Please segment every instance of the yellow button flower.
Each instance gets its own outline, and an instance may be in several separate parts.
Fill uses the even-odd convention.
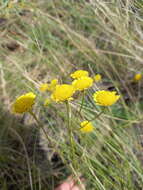
[[[116,102],[120,97],[120,95],[116,95],[116,92],[114,91],[110,92],[112,91],[108,91],[103,90],[99,91],[98,91],[93,94],[93,98],[97,105],[106,106],[110,106],[115,103],[116,103]]]
[[[70,75],[73,79],[77,79],[83,77],[84,76],[88,76],[88,72],[84,70],[78,70],[76,71]]]
[[[46,83],[42,84],[41,85],[39,89],[41,92],[44,92],[48,90],[48,91],[52,91],[51,92],[55,90],[56,85],[58,84],[58,80],[57,79],[53,79],[50,83]]]
[[[54,91],[55,88],[58,83],[58,80],[56,79],[54,79],[50,82],[52,83],[47,83],[41,84],[40,88],[38,89],[42,92],[49,91],[52,91],[50,92]]]
[[[134,76],[134,81],[136,81],[136,82],[142,79],[142,74],[139,73]]]
[[[80,126],[81,126],[80,131],[86,133],[92,132],[94,129],[94,127],[91,122],[90,122],[86,120],[82,122],[81,121]]]
[[[58,80],[57,79],[53,79],[49,85],[49,89],[47,90],[52,91],[53,91],[58,83]]]
[[[56,85],[55,89],[52,94],[51,96],[52,100],[58,102],[62,102],[68,100],[70,100],[71,99],[73,94],[74,94],[75,90],[72,85],[64,84],[60,85]]]
[[[99,74],[96,74],[93,78],[95,82],[99,82],[102,78],[103,77]]]
[[[48,90],[49,86],[47,83],[44,83],[40,85],[39,90],[42,92],[44,92]]]
[[[22,113],[27,112],[31,110],[33,105],[35,102],[36,95],[34,93],[30,92],[28,93],[27,93],[23,95],[18,97],[12,106],[12,111],[15,113]]]
[[[81,91],[86,89],[92,86],[93,84],[93,79],[90,77],[85,77],[87,76],[83,77],[82,77],[78,79],[73,81],[72,84],[75,89],[76,90],[80,90]]]

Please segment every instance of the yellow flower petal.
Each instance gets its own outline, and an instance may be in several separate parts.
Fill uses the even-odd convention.
[[[13,103],[12,107],[12,111],[15,113],[22,113],[27,112],[31,110],[33,105],[35,102],[36,95],[34,93],[30,92],[28,93],[27,93],[17,98],[15,102]]]
[[[90,122],[86,120],[82,122],[81,121],[80,127],[81,125],[80,131],[86,133],[92,132],[94,129],[94,127],[91,122]]]
[[[73,79],[77,79],[83,77],[84,76],[88,76],[88,72],[84,70],[78,70],[76,71],[70,75]]]
[[[71,99],[73,94],[74,94],[75,90],[72,85],[64,84],[60,85],[56,85],[55,89],[52,94],[51,96],[52,100],[58,102],[62,102],[68,100],[70,100]]]
[[[76,90],[77,90],[81,91],[86,89],[92,86],[93,84],[93,79],[90,77],[85,77],[87,76],[83,77],[82,77],[78,79],[73,81],[72,84],[75,89]]]
[[[102,90],[103,91],[98,91],[94,93],[93,98],[96,103],[97,104],[103,106],[110,106],[115,103],[117,102],[117,101],[120,97],[120,95],[116,95],[116,92],[114,91],[110,92],[112,91],[108,91]]]

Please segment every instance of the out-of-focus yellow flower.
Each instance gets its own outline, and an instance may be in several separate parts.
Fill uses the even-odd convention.
[[[63,85],[56,85],[55,89],[52,94],[51,97],[52,100],[58,102],[62,102],[68,100],[70,100],[71,99],[73,94],[74,94],[75,90],[73,86],[71,85],[65,84],[61,84]]]
[[[82,77],[78,79],[73,81],[72,84],[75,89],[76,90],[80,90],[81,91],[86,89],[92,86],[93,84],[93,79],[90,77],[85,77],[87,76],[83,77]]]
[[[96,74],[93,78],[93,79],[95,82],[99,82],[102,78],[103,77],[99,74]]]
[[[48,90],[49,86],[49,84],[45,83],[44,83],[40,85],[39,90],[42,92],[44,92]]]
[[[57,79],[53,79],[49,85],[48,90],[52,92],[53,91],[54,91],[57,84],[58,84],[58,80]]]
[[[50,92],[54,91],[55,88],[58,83],[58,80],[56,79],[54,79],[50,82],[52,83],[45,83],[41,84],[40,88],[38,89],[42,92],[49,91],[52,91]]]
[[[49,106],[47,105],[51,104],[51,99],[49,98],[47,98],[44,103],[44,106]]]
[[[73,79],[77,79],[80,78],[84,76],[88,76],[89,75],[87,71],[83,70],[78,70],[76,71],[70,75]]]
[[[36,95],[34,93],[30,92],[28,93],[27,93],[23,95],[19,96],[13,104],[12,107],[12,111],[15,113],[22,113],[27,112],[31,110],[33,105],[35,102]]]
[[[120,95],[116,95],[116,92],[114,91],[110,92],[112,91],[108,91],[103,90],[99,91],[98,91],[94,93],[93,98],[97,105],[106,106],[110,106],[115,103],[117,102],[117,101],[120,97]]]
[[[86,133],[92,132],[94,129],[94,125],[93,127],[92,123],[87,120],[86,120],[82,122],[81,121],[80,126],[81,126],[80,131]]]
[[[142,79],[142,74],[140,73],[136,74],[134,76],[134,81],[136,81],[136,82]]]

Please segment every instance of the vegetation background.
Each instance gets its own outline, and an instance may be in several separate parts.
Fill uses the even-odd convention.
[[[143,81],[133,82],[133,78],[136,73],[143,73],[143,0],[137,0],[40,0],[22,1],[0,0],[0,132],[0,189],[4,190],[8,190],[12,189],[17,190],[51,190],[70,175],[75,176],[80,183],[79,175],[82,175],[85,180],[86,188],[92,190],[142,190],[143,186],[143,87]],[[91,119],[96,114],[100,113],[101,108],[95,105],[92,99],[92,95],[96,88],[111,90],[115,89],[121,96],[120,101],[108,109],[97,119],[93,122],[95,129],[93,133],[89,134],[82,134],[77,130],[75,137],[76,151],[74,155],[70,155],[70,147],[68,141],[66,128],[67,118],[65,106],[61,104],[52,104],[44,108],[43,103],[47,95],[40,93],[38,89],[40,84],[56,78],[65,83],[71,82],[69,74],[78,69],[84,69],[89,71],[92,76],[98,73],[102,75],[102,82],[96,84],[92,89],[88,90],[82,111],[83,116]],[[42,123],[50,139],[50,143],[40,130],[37,130],[35,122],[28,114],[17,116],[11,114],[11,105],[15,98],[20,95],[30,91],[36,92],[38,96],[34,111]],[[73,115],[81,104],[80,96],[77,100],[71,103]],[[77,127],[74,122],[76,118],[73,116],[73,127]]]

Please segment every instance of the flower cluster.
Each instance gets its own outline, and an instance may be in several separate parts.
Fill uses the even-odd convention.
[[[61,102],[68,101],[73,99],[72,97],[76,91],[83,91],[93,86],[93,81],[99,82],[102,78],[100,74],[95,75],[92,79],[92,77],[89,77],[89,73],[87,71],[83,70],[78,70],[73,73],[70,76],[74,79],[71,84],[58,84],[58,80],[57,79],[53,79],[50,83],[44,83],[40,85],[39,89],[41,92],[50,91],[51,93],[50,100],[48,97],[46,100],[44,104],[45,105],[49,105],[50,101]],[[18,97],[13,105],[13,111],[16,113],[23,113],[29,111],[32,107],[35,102],[36,95],[33,93],[31,92]],[[96,91],[93,96],[93,98],[95,102],[97,105],[106,106],[110,106],[115,103],[121,97],[118,95],[116,95],[116,92],[105,91],[103,90],[101,91]],[[140,75],[136,76],[136,80],[139,80],[140,76],[138,76]]]
[[[51,83],[47,83],[41,84],[40,88],[38,89],[42,92],[49,91],[51,92],[51,100],[56,102],[59,103],[66,101],[72,100],[73,99],[72,97],[76,91],[83,91],[87,89],[93,85],[93,79],[90,77],[88,72],[84,70],[78,70],[76,71],[70,75],[72,79],[73,78],[74,79],[71,84],[58,84],[58,80],[56,79],[52,80]],[[44,104],[45,106],[49,104],[49,98]]]
[[[73,79],[75,79],[72,83],[72,84],[75,88],[77,90],[81,91],[86,89],[92,86],[94,81],[97,82],[101,81],[102,77],[100,74],[96,74],[93,78],[91,77],[89,77],[89,73],[87,71],[83,70],[78,70],[76,71],[70,75]]]
[[[43,92],[49,91],[51,93],[49,98],[46,99],[44,103],[45,106],[49,105],[52,102],[60,103],[62,102],[66,102],[70,100],[73,100],[73,96],[75,92],[79,92],[79,91],[83,92],[87,89],[91,87],[92,87],[94,82],[99,82],[102,78],[100,74],[95,75],[94,77],[90,77],[88,72],[84,70],[78,70],[76,71],[70,75],[73,80],[70,84],[59,84],[57,79],[53,79],[50,83],[44,83],[40,85],[39,89],[42,93]],[[31,113],[33,105],[35,104],[36,95],[34,93],[30,92],[25,94],[24,94],[17,98],[13,104],[12,107],[13,112],[18,113],[30,112]],[[105,106],[110,106],[117,102],[121,95],[117,95],[115,91],[97,90],[93,95],[93,101],[94,99],[96,105]],[[80,123],[81,128],[80,129],[81,132],[85,132],[87,133],[93,131],[94,127],[90,121],[86,120]],[[138,80],[142,77],[140,75],[138,75],[134,77]]]
[[[40,85],[39,89],[41,92],[50,91],[50,92],[54,91],[55,88],[58,83],[58,80],[57,79],[53,79],[50,83],[44,83]]]

